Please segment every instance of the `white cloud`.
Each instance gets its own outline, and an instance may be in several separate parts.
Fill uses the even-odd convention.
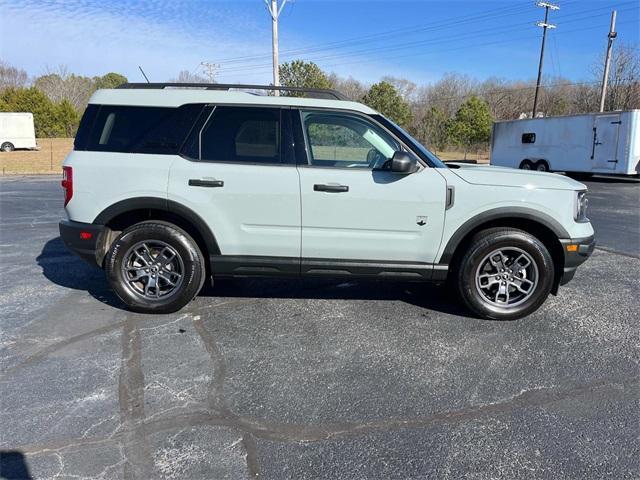
[[[86,75],[97,75],[112,71],[124,73],[132,80],[142,81],[137,65],[142,65],[152,81],[165,81],[177,75],[180,70],[195,70],[200,62],[247,55],[269,53],[270,45],[270,31],[264,26],[256,25],[251,19],[230,14],[224,5],[214,2],[203,3],[201,14],[211,16],[211,21],[206,23],[197,18],[198,10],[193,11],[195,2],[188,4],[188,11],[175,2],[157,0],[127,5],[102,7],[87,1],[73,3],[52,1],[38,2],[28,1],[19,6],[0,3],[0,18],[10,18],[12,22],[5,22],[0,33],[0,57],[12,64],[25,69],[32,75],[42,74],[48,66],[67,65],[70,71]],[[243,75],[243,81],[263,81],[269,76],[260,74],[258,79],[249,71]]]

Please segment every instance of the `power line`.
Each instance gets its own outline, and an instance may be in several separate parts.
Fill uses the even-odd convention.
[[[284,50],[280,52],[283,56],[291,57],[297,55],[327,51],[329,52],[336,48],[350,48],[359,44],[374,43],[389,35],[395,34],[395,30],[364,36],[359,40],[325,43],[318,47],[312,48],[303,48],[291,50]],[[421,30],[432,32],[445,29],[453,25],[473,23],[479,21],[484,21],[487,17],[496,18],[503,16],[510,16],[521,13],[520,11],[508,11],[498,15],[488,14],[461,17],[454,21],[438,22],[415,29],[401,29],[400,33],[409,33]],[[341,56],[367,53],[371,51],[376,52],[423,44],[426,40],[419,40],[406,43],[387,45],[383,47],[367,47],[363,50],[341,53],[335,53],[321,57],[312,57],[315,61],[327,58],[334,58]],[[267,59],[266,54],[219,60],[224,65],[223,70],[238,70],[262,65],[250,60]],[[611,7],[607,6],[581,11],[576,15],[582,15],[589,13],[584,19],[590,19],[594,17],[591,13]],[[621,2],[619,6],[634,4],[634,2]],[[486,27],[480,31],[496,31],[490,27]],[[233,63],[245,63],[245,65],[228,65]],[[530,22],[526,22],[518,25],[527,26]],[[562,17],[574,17],[576,13]],[[364,40],[373,37],[373,41]],[[522,6],[516,7],[521,10]]]
[[[527,35],[529,36],[510,37],[509,39],[480,43],[474,43],[473,48],[509,43],[511,44],[516,40],[525,40],[538,38],[538,35]],[[371,63],[380,61],[381,57],[375,57],[377,58],[363,59],[335,63],[323,64],[322,67],[326,68],[347,65]],[[429,52],[413,53],[398,55],[394,55],[393,60],[408,57],[413,57],[411,58],[439,55],[443,53],[439,51],[427,51]],[[594,25],[585,27],[567,30],[555,34],[560,35],[570,33],[601,28],[601,25]],[[243,70],[249,69],[254,72],[266,70],[264,65],[262,66],[244,67]],[[469,50],[469,45],[464,45],[459,47],[448,48],[447,53],[452,51],[465,50]],[[636,23],[633,21],[628,21],[626,22],[617,22],[619,24]],[[265,67],[270,68],[269,63]]]
[[[426,39],[415,41],[389,45],[385,47],[369,47],[355,51],[311,57],[310,59],[317,62],[334,59],[347,58],[372,52],[378,53],[404,49],[408,47],[416,46],[444,44],[449,44],[454,41],[469,37],[474,39],[484,36],[493,36],[497,33],[504,34],[517,30],[520,31],[522,26],[530,25],[529,21],[498,30],[491,28],[485,28],[478,30],[467,32],[461,35],[451,36],[445,39]],[[261,64],[254,64],[237,66],[223,67],[221,69],[224,73],[233,72],[238,72],[251,70],[255,71],[271,65],[263,63]],[[571,23],[594,18],[591,14],[592,10],[586,10],[572,16],[564,16],[571,19],[563,23]],[[422,55],[419,53],[412,53],[404,56]],[[597,8],[592,11],[600,10],[603,8]],[[578,18],[572,18],[577,14]],[[403,56],[397,56],[394,58],[400,58]]]
[[[390,36],[405,35],[427,30],[431,31],[460,23],[466,23],[470,20],[482,20],[493,15],[483,13],[482,15],[466,15],[461,17],[439,21],[424,25],[413,27],[406,27],[384,31],[334,42],[325,42],[295,49],[282,50],[280,53],[288,55],[296,55],[328,50],[338,47],[381,41]],[[241,62],[245,62],[249,60],[269,58],[270,54],[262,54],[258,55],[244,56],[221,59],[218,61],[225,64]],[[514,8],[507,8],[506,11],[498,15],[494,15],[493,18],[513,15],[518,13],[526,7],[521,5],[515,8],[517,11],[510,13]]]
[[[216,72],[221,67],[217,64],[208,62],[202,62],[201,61],[200,66],[202,66],[204,70],[204,74],[208,77],[209,83],[215,83],[215,78]]]

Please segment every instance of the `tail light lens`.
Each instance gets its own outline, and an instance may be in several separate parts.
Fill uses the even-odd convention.
[[[66,207],[73,195],[73,172],[72,167],[67,166],[63,166],[63,177],[61,185],[64,190],[64,206]]]

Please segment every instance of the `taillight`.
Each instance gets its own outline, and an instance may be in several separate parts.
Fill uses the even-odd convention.
[[[64,190],[64,206],[66,207],[73,195],[73,174],[72,167],[68,166],[63,166],[63,178],[61,184]]]

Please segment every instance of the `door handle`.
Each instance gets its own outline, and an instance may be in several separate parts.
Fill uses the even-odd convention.
[[[218,187],[222,187],[224,186],[224,182],[220,180],[211,180],[193,179],[189,179],[188,184],[190,186],[205,187],[214,188]]]
[[[335,192],[333,193],[347,192],[349,191],[349,187],[345,185],[320,184],[314,184],[314,191],[325,192]]]

